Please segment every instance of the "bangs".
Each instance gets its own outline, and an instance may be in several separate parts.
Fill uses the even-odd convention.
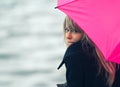
[[[75,30],[82,33],[83,31],[73,20],[66,16],[64,23],[64,30],[66,28],[70,29]]]

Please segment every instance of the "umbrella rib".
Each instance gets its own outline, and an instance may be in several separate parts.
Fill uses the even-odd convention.
[[[61,5],[56,6],[55,9],[63,6],[74,2],[77,0],[73,0],[75,1],[71,1],[67,3],[65,3]]]

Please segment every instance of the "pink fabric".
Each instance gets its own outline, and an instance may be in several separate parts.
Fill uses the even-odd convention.
[[[101,51],[106,59],[109,61],[115,62],[120,64],[120,0],[58,0],[58,8],[74,20],[87,34],[93,41],[98,47]]]

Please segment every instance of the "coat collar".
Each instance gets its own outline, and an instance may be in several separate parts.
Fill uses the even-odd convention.
[[[95,47],[87,43],[88,42],[84,43],[84,42],[80,40],[80,41],[77,42],[68,47],[66,51],[62,61],[57,69],[60,69],[65,62],[66,58],[71,55],[77,52],[85,53],[87,55],[92,55],[94,50],[95,50]]]
[[[68,47],[66,51],[62,61],[58,67],[57,69],[60,69],[64,63],[65,59],[69,56],[75,53],[80,51],[82,47],[81,41],[79,41],[75,43]]]

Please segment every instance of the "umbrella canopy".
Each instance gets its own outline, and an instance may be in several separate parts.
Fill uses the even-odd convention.
[[[62,11],[77,23],[86,33],[96,45],[100,50],[103,54],[105,58],[109,61],[115,62],[120,64],[120,0],[58,0],[58,3],[57,8]]]

